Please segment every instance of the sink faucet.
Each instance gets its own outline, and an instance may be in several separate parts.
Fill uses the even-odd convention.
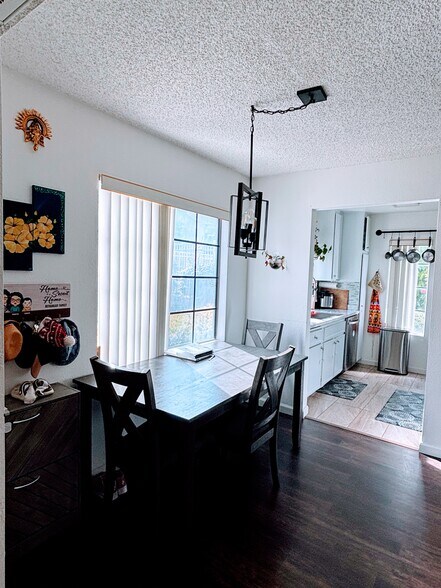
[[[311,306],[311,310],[314,310],[315,308],[317,297],[317,281],[313,276],[312,281],[312,287]]]

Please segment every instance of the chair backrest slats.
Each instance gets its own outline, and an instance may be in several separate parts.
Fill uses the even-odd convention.
[[[157,466],[158,452],[156,430],[156,407],[153,383],[150,371],[144,373],[131,371],[119,368],[102,361],[97,356],[90,359],[96,381],[103,416],[106,462],[106,474],[109,478],[113,474],[115,467],[120,465],[118,461],[120,447],[127,433],[133,443],[133,447],[138,447],[142,451],[149,452],[149,448],[145,446],[145,430],[144,423],[142,433],[133,418],[138,400],[144,404],[142,417],[151,431],[150,453]]]
[[[249,442],[263,431],[266,431],[270,427],[274,426],[278,415],[283,388],[289,367],[294,351],[294,347],[290,346],[287,350],[275,356],[267,358],[261,357],[256,372],[253,382],[248,403],[248,412],[246,436]]]
[[[243,340],[243,344],[247,344],[247,334],[249,336],[256,347],[263,348],[271,348],[278,351],[280,346],[280,342],[283,328],[283,323],[277,323],[247,319]]]

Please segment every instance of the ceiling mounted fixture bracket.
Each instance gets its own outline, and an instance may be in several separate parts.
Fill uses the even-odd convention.
[[[327,96],[322,86],[318,86],[296,92],[303,105],[276,110],[258,109],[251,104],[250,147],[249,187],[242,182],[238,183],[238,193],[230,197],[230,231],[229,246],[234,248],[234,255],[256,258],[257,251],[266,250],[266,242],[269,202],[263,199],[263,192],[256,192],[252,189],[254,134],[254,128],[255,114],[267,114],[271,115],[287,113],[306,109],[309,105],[327,100]],[[264,227],[262,231],[261,227],[262,218],[264,221]]]
[[[315,86],[317,87],[310,88],[303,90],[299,90],[297,93],[298,98],[306,105],[313,103],[321,102],[327,100],[327,96],[322,86]]]

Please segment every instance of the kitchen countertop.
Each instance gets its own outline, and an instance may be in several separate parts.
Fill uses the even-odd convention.
[[[348,310],[326,309],[315,309],[316,315],[324,318],[316,318],[311,314],[310,323],[310,327],[311,329],[315,328],[332,323],[336,322],[340,319],[359,315],[359,310]],[[325,318],[323,315],[327,315]]]

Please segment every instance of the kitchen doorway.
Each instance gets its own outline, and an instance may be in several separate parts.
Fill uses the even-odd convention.
[[[309,361],[306,390],[308,409],[308,418],[415,449],[419,449],[421,438],[432,294],[431,270],[436,250],[436,224],[438,200],[371,207],[317,211],[313,217],[313,274],[311,278],[311,303]],[[390,331],[392,344],[386,345]]]

